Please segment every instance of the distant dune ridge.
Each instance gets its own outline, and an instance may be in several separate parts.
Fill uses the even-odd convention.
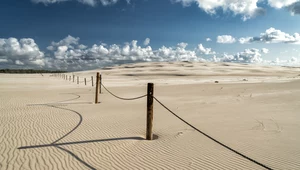
[[[0,74],[0,169],[79,169],[195,169],[266,169],[229,150],[188,126],[168,112],[156,102],[154,102],[154,128],[155,140],[149,141],[145,140],[146,121],[146,98],[130,101],[118,100],[103,89],[99,97],[100,104],[94,104],[95,88],[91,86],[91,76],[95,76],[97,72],[101,72],[104,85],[117,95],[130,98],[146,94],[148,81],[154,83],[154,95],[168,107],[195,127],[239,152],[272,169],[300,169],[300,117],[299,113],[300,105],[300,68],[272,66],[264,66],[229,63],[175,62],[173,63],[164,62],[160,63],[140,63],[123,65],[95,70],[67,73],[68,76],[75,75],[80,77],[80,84],[48,74]],[[85,77],[88,81],[86,87],[83,82]]]

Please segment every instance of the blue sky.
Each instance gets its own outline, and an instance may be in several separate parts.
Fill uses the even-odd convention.
[[[300,34],[300,0],[264,0],[260,1],[254,0],[226,0],[222,3],[213,2],[208,0],[66,0],[0,0],[0,68],[40,68],[78,70],[90,69],[108,65],[130,62],[151,61],[178,61],[182,60],[203,61],[216,61],[258,63],[270,62],[275,61],[290,64],[298,64],[300,57]],[[151,41],[147,44],[143,44],[146,37]],[[239,39],[249,37],[243,44]],[[212,41],[207,41],[208,37]],[[199,47],[200,43],[203,48]]]

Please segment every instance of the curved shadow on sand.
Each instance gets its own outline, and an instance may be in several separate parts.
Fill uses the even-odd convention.
[[[50,147],[54,147],[63,151],[69,154],[81,163],[90,169],[95,170],[97,169],[90,165],[82,159],[69,150],[59,146],[67,145],[78,144],[90,143],[97,142],[103,142],[121,140],[144,140],[143,138],[139,137],[134,137],[114,138],[108,139],[92,140],[80,141],[61,143],[56,143],[58,142],[66,137],[76,130],[81,124],[83,120],[83,119],[82,115],[78,112],[74,110],[65,108],[60,108],[62,107],[55,106],[55,104],[68,104],[66,103],[60,103],[62,102],[71,101],[80,98],[80,95],[73,93],[66,93],[69,94],[76,95],[77,97],[71,99],[60,101],[55,103],[41,104],[35,104],[35,105],[44,105],[46,106],[64,110],[70,111],[78,115],[80,120],[79,121],[76,126],[67,133],[58,139],[53,142],[49,144],[42,145],[28,146],[19,147],[18,149],[28,149],[35,148]],[[33,103],[33,105],[30,106],[34,106],[34,104]]]
[[[58,107],[53,105],[45,105],[47,106],[56,108],[65,110],[70,111],[77,114],[78,115],[80,120],[79,121],[75,127],[67,133],[58,139],[53,142],[52,143],[52,144],[56,143],[66,137],[77,129],[81,124],[83,120],[83,119],[82,115],[78,112],[70,109]]]

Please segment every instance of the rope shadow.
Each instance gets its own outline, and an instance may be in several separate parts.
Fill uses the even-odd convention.
[[[19,147],[18,149],[22,150],[27,149],[41,148],[46,147],[51,147],[55,146],[53,147],[68,145],[74,145],[79,144],[94,143],[103,142],[114,141],[131,140],[145,140],[144,138],[140,137],[125,137],[121,138],[114,138],[104,139],[92,140],[78,141],[72,142],[58,143],[54,143],[41,145],[37,145],[27,146]]]
[[[76,155],[72,152],[64,148],[57,146],[55,146],[56,148],[68,153],[69,154],[81,163],[92,170],[96,170],[97,169],[93,167],[83,160],[81,159]]]

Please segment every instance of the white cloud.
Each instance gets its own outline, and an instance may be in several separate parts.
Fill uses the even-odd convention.
[[[146,38],[144,41],[144,45],[146,46],[150,44],[150,38]]]
[[[154,51],[150,46],[144,47],[139,46],[137,41],[135,39],[130,43],[126,43],[122,46],[114,44],[110,45],[102,44],[98,45],[96,44],[91,47],[83,46],[86,48],[80,48],[79,42],[79,38],[75,38],[71,36],[69,36],[64,39],[58,42],[53,42],[51,43],[54,50],[50,51],[50,55],[55,57],[47,60],[47,66],[51,68],[72,70],[89,69],[98,68],[102,66],[117,64],[137,62],[156,61],[203,61],[204,59],[197,55],[195,50],[187,50],[186,48],[188,44],[183,42],[179,43],[176,47],[166,47],[164,46]],[[73,41],[66,41],[71,40]]]
[[[8,67],[13,67],[17,65],[25,65],[31,67],[41,67],[45,65],[44,60],[44,53],[40,51],[39,47],[38,46],[33,39],[29,38],[24,38],[19,40],[15,38],[9,38],[7,39],[0,39],[0,66],[3,64]]]
[[[264,14],[264,9],[260,7],[256,6],[259,1],[260,0],[170,0],[173,2],[180,3],[184,6],[189,6],[195,2],[198,6],[200,8],[209,14],[216,14],[217,9],[222,9],[224,13],[225,12],[229,11],[231,12],[235,15],[241,15],[244,21],[251,18]]]
[[[262,53],[267,54],[269,51],[270,50],[266,48],[262,48],[261,51]]]
[[[253,37],[243,37],[239,39],[239,41],[241,44],[245,44],[249,43],[252,38]]]
[[[225,44],[226,42],[226,44],[235,43],[236,42],[235,38],[230,35],[220,35],[222,36],[217,36],[217,43],[221,43]]]
[[[268,3],[271,7],[280,9],[281,8],[289,6],[297,2],[299,2],[299,0],[268,0]]]
[[[240,37],[239,42],[243,44],[246,43],[256,42],[275,43],[285,43],[296,44],[300,44],[300,35],[299,33],[295,33],[292,35],[289,34],[276,29],[272,27],[265,31],[265,33],[261,33],[260,36],[254,37],[241,38]]]
[[[209,38],[206,38],[206,41],[213,41]]]
[[[211,50],[213,49],[209,48],[205,48],[202,44],[199,44],[198,47],[199,51],[204,54],[208,55],[212,54],[216,54],[217,53]]]
[[[260,50],[258,49],[253,48],[251,49],[246,49],[242,52],[240,52],[234,55],[229,55],[225,53],[223,55],[221,58],[213,57],[212,60],[216,62],[229,62],[246,63],[262,63],[264,61],[261,57]]]
[[[193,4],[197,4],[199,8],[200,8],[210,15],[214,15],[218,9],[222,9],[224,13],[228,12],[229,11],[233,13],[233,15],[240,15],[243,21],[244,20],[245,21],[251,18],[253,18],[259,15],[263,15],[265,12],[265,8],[264,10],[261,6],[260,8],[259,5],[263,5],[266,1],[268,5],[273,8],[279,9],[284,8],[288,9],[291,13],[292,15],[296,14],[300,14],[300,0],[171,0],[172,2],[179,3],[186,7],[191,5]]]

